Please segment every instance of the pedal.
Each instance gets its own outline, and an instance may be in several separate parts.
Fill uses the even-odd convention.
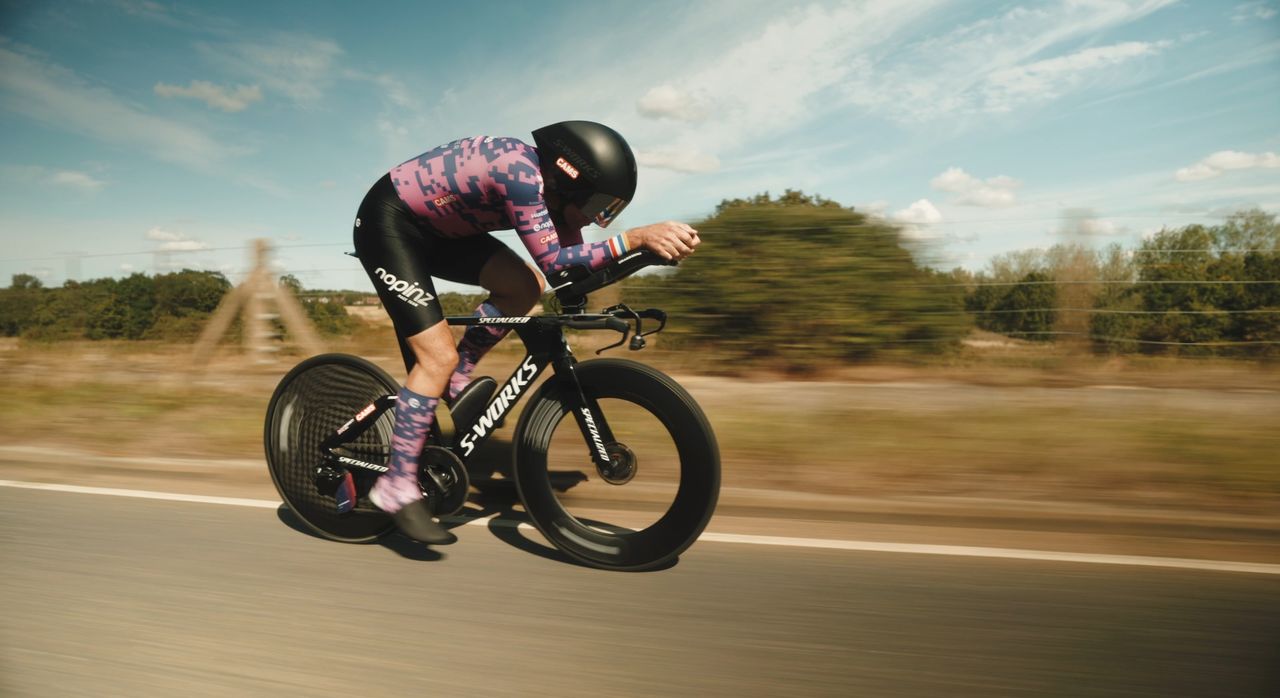
[[[497,381],[487,375],[476,378],[462,390],[454,400],[449,404],[451,417],[455,430],[460,430],[471,426],[477,417],[489,403],[498,386]]]

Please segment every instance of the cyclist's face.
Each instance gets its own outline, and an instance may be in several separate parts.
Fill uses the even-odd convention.
[[[572,228],[579,229],[585,227],[591,223],[591,220],[586,217],[579,206],[575,204],[567,204],[563,210],[563,215],[566,223]]]
[[[582,213],[581,207],[575,204],[564,204],[558,193],[552,188],[548,187],[544,192],[544,199],[553,221],[558,228],[563,227],[569,229],[581,229],[593,222]]]

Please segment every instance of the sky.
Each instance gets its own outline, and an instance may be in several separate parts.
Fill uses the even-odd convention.
[[[372,288],[357,261],[348,256],[354,212],[367,188],[390,168],[442,143],[475,134],[529,139],[532,129],[567,118],[601,121],[623,133],[637,154],[641,176],[635,200],[608,232],[662,220],[697,221],[724,199],[797,188],[898,222],[936,266],[980,269],[993,254],[1066,242],[1132,245],[1164,227],[1216,222],[1244,207],[1280,213],[1280,0],[1064,0],[1037,2],[895,0],[795,3],[756,0],[529,2],[164,2],[149,0],[0,0],[0,286],[16,273],[35,274],[46,283],[192,268],[220,270],[235,282],[248,269],[249,241],[266,237],[275,247],[274,265],[311,289]]]

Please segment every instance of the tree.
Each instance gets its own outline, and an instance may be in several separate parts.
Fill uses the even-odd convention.
[[[1099,313],[1091,326],[1102,350],[1119,351],[1138,348],[1147,353],[1210,354],[1235,354],[1271,357],[1280,353],[1280,328],[1280,241],[1280,229],[1274,215],[1254,210],[1238,213],[1217,226],[1192,225],[1156,233],[1135,250],[1132,265],[1135,271],[1133,285],[1110,291],[1098,300],[1102,309],[1139,311],[1130,317],[1118,318]]]
[[[233,286],[220,272],[200,271],[185,269],[179,272],[155,276],[153,280],[155,287],[155,312],[159,315],[169,315],[180,317],[195,314],[210,314],[218,305],[222,298]]]
[[[283,274],[278,281],[279,285],[292,293],[296,296],[304,292],[304,288],[300,280],[294,274]]]
[[[15,289],[39,289],[43,288],[43,283],[36,277],[32,275],[23,273],[15,274],[11,277],[11,284],[10,288]]]
[[[1053,339],[1053,329],[1056,318],[1057,289],[1048,273],[1043,271],[1028,272],[1016,285],[1009,288],[994,306],[995,312],[987,316],[997,331],[1037,341],[1048,341]]]
[[[771,363],[796,371],[813,371],[837,362],[868,359],[892,350],[936,351],[958,340],[969,327],[961,311],[962,293],[947,286],[950,277],[918,266],[901,242],[899,229],[823,198],[791,190],[776,200],[767,194],[721,202],[711,218],[694,223],[705,243],[673,272],[629,279],[622,292],[625,301],[636,306],[655,304],[677,315],[680,340],[721,351],[738,360]]]
[[[0,290],[0,336],[17,336],[32,324],[36,308],[43,294],[47,292],[38,278],[28,274],[14,274],[10,288]]]

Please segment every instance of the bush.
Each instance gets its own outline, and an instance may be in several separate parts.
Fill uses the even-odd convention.
[[[765,194],[750,199],[723,201],[711,218],[693,223],[704,243],[672,273],[633,278],[621,290],[624,301],[635,306],[658,305],[673,314],[672,330],[683,342],[728,353],[733,360],[770,364],[794,371],[814,371],[836,362],[868,360],[892,351],[934,352],[957,341],[970,327],[962,312],[963,292],[946,286],[950,278],[917,265],[901,241],[898,228],[827,200],[789,191],[777,200]]]

